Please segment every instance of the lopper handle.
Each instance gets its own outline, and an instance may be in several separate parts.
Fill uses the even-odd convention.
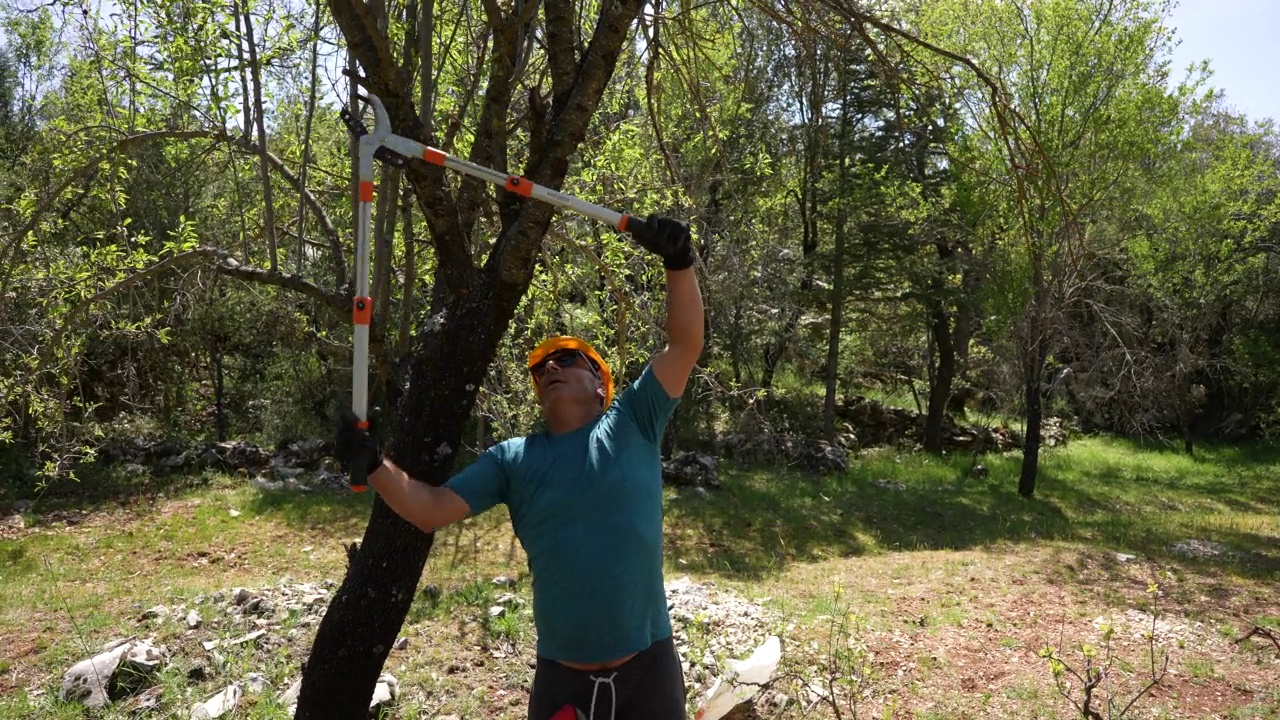
[[[646,223],[645,219],[629,214],[623,214],[621,221],[618,224],[618,229],[624,232],[630,233],[634,236],[644,231]]]
[[[350,480],[350,487],[355,492],[365,492],[367,488],[368,467],[370,458],[370,454],[366,448],[357,454],[352,461]],[[366,431],[370,430],[368,420],[361,420],[357,422],[357,427]]]

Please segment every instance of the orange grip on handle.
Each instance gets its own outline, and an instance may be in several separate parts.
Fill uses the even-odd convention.
[[[617,225],[617,229],[623,232],[627,232],[633,234],[642,229],[646,221],[631,214],[623,213]]]

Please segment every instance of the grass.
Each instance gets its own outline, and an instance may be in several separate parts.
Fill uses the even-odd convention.
[[[1163,613],[1205,631],[1189,642],[1169,640],[1182,690],[1232,698],[1223,708],[1153,693],[1151,717],[1275,717],[1276,653],[1266,643],[1231,644],[1255,622],[1275,627],[1280,611],[1274,585],[1280,574],[1280,452],[1272,447],[1202,448],[1194,459],[1161,447],[1107,439],[1087,439],[1045,454],[1035,499],[1016,495],[1019,455],[987,456],[988,478],[972,477],[973,458],[876,451],[855,460],[846,475],[820,478],[784,469],[721,468],[723,490],[705,495],[667,491],[667,575],[710,579],[749,598],[765,597],[786,627],[787,665],[808,678],[849,660],[832,645],[865,648],[866,677],[857,700],[884,717],[1068,717],[1036,650],[1096,640],[1095,617],[1142,609],[1148,581],[1160,581]],[[221,588],[271,586],[286,576],[313,583],[345,573],[344,544],[361,536],[371,498],[342,493],[285,494],[257,491],[237,477],[206,476],[128,483],[108,477],[90,492],[45,497],[28,518],[31,528],[0,542],[0,718],[69,718],[83,715],[53,700],[63,671],[112,637],[152,634],[175,649],[199,645],[176,627],[137,621],[140,611],[158,603],[172,607]],[[393,652],[387,666],[406,690],[395,717],[523,717],[534,640],[525,559],[500,510],[439,533],[417,597],[402,632],[410,648]],[[278,690],[295,678],[309,645],[308,628],[298,626],[295,638],[268,653],[242,650],[208,681],[188,683],[185,665],[176,662],[161,676],[163,708],[177,713],[252,670],[265,673]],[[1171,553],[1172,543],[1191,538],[1224,543],[1233,554],[1199,561]],[[241,718],[285,717],[269,695],[253,698]],[[1229,687],[1252,687],[1254,677],[1270,677],[1267,690],[1245,695]],[[509,589],[491,582],[499,574],[517,580]],[[508,591],[507,612],[488,612]],[[693,633],[696,656],[710,640]],[[1130,661],[1140,660],[1141,644],[1130,644]]]
[[[1257,577],[1275,574],[1280,566],[1273,544],[1280,528],[1280,477],[1272,473],[1280,453],[1270,449],[1202,451],[1196,458],[1115,440],[1089,439],[1045,456],[1035,499],[1028,501],[1015,493],[1021,454],[983,457],[990,476],[981,480],[971,477],[972,457],[965,455],[940,458],[878,450],[856,461],[845,476],[819,481],[804,474],[761,469],[732,473],[727,496],[703,501],[692,494],[674,503],[668,515],[680,529],[673,546],[685,569],[749,580],[780,571],[792,562],[810,562],[831,557],[906,550],[954,550],[1053,540],[1084,542],[1121,551],[1168,558],[1170,544],[1188,537],[1221,542],[1241,552],[1229,563],[1235,571]]]

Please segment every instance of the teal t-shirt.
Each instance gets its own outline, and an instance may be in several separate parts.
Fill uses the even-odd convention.
[[[474,516],[502,502],[508,506],[513,527],[527,555],[532,578],[539,655],[555,660],[585,663],[604,662],[642,650],[672,634],[663,583],[662,537],[663,517],[659,439],[679,399],[671,398],[648,366],[643,373],[598,419],[572,432],[556,435],[542,432],[496,444],[445,484],[466,502]]]

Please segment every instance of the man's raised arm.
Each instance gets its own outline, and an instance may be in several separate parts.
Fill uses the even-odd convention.
[[[643,226],[632,233],[641,246],[662,257],[667,273],[667,346],[652,359],[653,372],[670,397],[681,397],[691,372],[703,350],[704,336],[703,304],[695,272],[692,268],[694,262],[689,227],[675,220],[651,215]]]

